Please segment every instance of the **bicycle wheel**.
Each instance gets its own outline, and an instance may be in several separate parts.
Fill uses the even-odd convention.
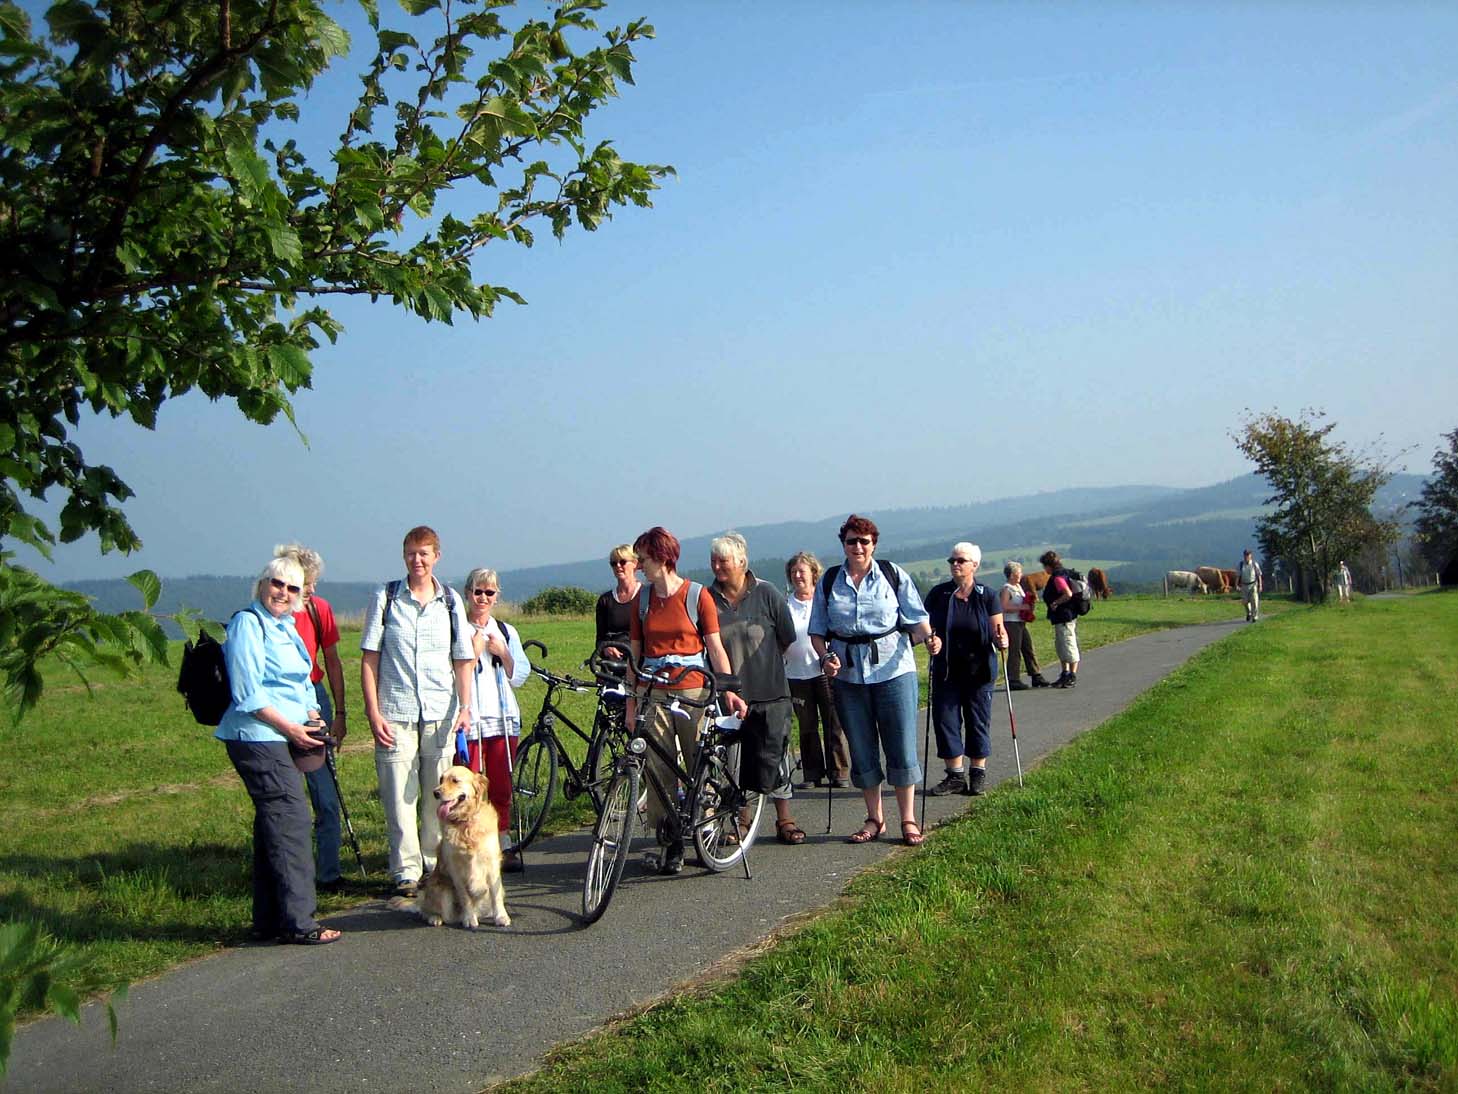
[[[702,863],[711,871],[721,872],[738,863],[755,841],[764,804],[764,795],[758,792],[741,790],[731,773],[722,750],[717,748],[699,767],[693,789],[692,831],[695,848]],[[740,822],[736,834],[736,821],[742,811],[749,820]]]
[[[604,805],[594,829],[583,888],[582,906],[585,925],[596,922],[605,912],[623,872],[629,853],[637,816],[636,802],[640,775],[636,764],[626,764],[613,778],[604,797]]]
[[[538,833],[554,798],[558,764],[555,740],[549,736],[534,732],[519,746],[512,772],[513,790],[509,831],[513,840],[506,851],[519,851],[526,847]]]

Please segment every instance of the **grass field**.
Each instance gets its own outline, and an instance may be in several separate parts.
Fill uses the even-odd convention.
[[[549,1067],[511,1090],[731,1090],[783,1088],[896,1091],[955,1089],[1111,1090],[1162,1087],[1209,1089],[1454,1090],[1458,1082],[1458,699],[1451,659],[1458,622],[1458,595],[1431,594],[1300,612],[1236,633],[1166,679],[1126,711],[1036,768],[1023,789],[1005,784],[968,815],[936,829],[922,853],[904,854],[851,883],[848,900],[747,963],[733,980],[702,986],[557,1054]]]
[[[94,697],[65,672],[50,673],[42,704],[16,727],[7,728],[0,756],[0,920],[36,920],[62,942],[80,949],[91,975],[98,981],[139,979],[243,938],[249,922],[249,852],[253,811],[219,743],[191,720],[174,689],[175,670],[154,669],[133,680],[94,679]],[[347,631],[340,646],[346,672],[350,729],[340,766],[345,794],[375,886],[386,884],[383,818],[376,795],[372,747],[358,694],[358,633]],[[1098,604],[1080,624],[1083,644],[1090,648],[1158,628],[1239,616],[1239,605],[1215,598],[1177,599],[1129,597]],[[592,622],[587,619],[518,619],[524,637],[544,640],[552,652],[549,666],[574,673],[592,645]],[[363,888],[355,894],[320,894],[321,912],[328,914],[370,894]],[[528,720],[540,706],[544,686],[534,678],[520,694]],[[552,818],[558,829],[584,820],[582,800]],[[1051,628],[1040,620],[1033,629],[1042,657],[1051,657]],[[590,723],[591,697],[570,696],[566,707]],[[359,877],[346,846],[346,876]]]

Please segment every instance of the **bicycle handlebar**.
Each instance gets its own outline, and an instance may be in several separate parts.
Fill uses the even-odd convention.
[[[671,689],[693,674],[702,678],[709,693],[701,702],[682,695],[675,696],[676,701],[699,708],[705,708],[714,703],[722,691],[739,691],[741,685],[738,676],[718,674],[708,667],[689,665],[678,666],[666,665],[647,672],[638,660],[634,658],[630,649],[625,650],[621,640],[606,640],[599,644],[594,654],[595,661],[603,668],[631,670],[635,678],[665,689]],[[608,657],[607,649],[624,651],[621,658]]]
[[[539,640],[535,639],[529,639],[522,643],[523,650],[528,651],[533,647],[541,651],[541,658],[545,659],[550,655],[547,646]]]

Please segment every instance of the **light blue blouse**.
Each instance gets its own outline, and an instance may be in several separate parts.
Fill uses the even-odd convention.
[[[910,639],[904,632],[893,633],[872,643],[852,645],[827,637],[831,632],[852,635],[878,634],[899,625],[910,627],[928,620],[928,615],[914,581],[904,569],[896,567],[900,581],[899,594],[883,574],[879,565],[874,563],[857,588],[851,581],[843,564],[831,587],[828,601],[822,594],[822,583],[816,584],[808,630],[810,634],[826,637],[829,649],[838,655],[842,666],[836,679],[853,684],[878,684],[917,670]],[[873,664],[872,649],[879,655]]]
[[[296,630],[291,613],[281,619],[273,616],[256,599],[248,609],[236,613],[228,624],[224,650],[232,699],[214,735],[217,739],[263,743],[281,743],[287,740],[271,727],[254,717],[252,713],[268,705],[293,722],[303,722],[316,706],[314,690],[310,682],[311,663],[303,640]]]

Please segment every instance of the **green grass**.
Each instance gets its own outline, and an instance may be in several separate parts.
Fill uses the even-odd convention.
[[[935,830],[923,852],[902,855],[850,885],[849,900],[751,960],[735,978],[680,995],[609,1031],[558,1052],[549,1067],[512,1090],[968,1089],[1103,1090],[1163,1087],[1211,1089],[1454,1090],[1458,1085],[1458,692],[1451,664],[1458,596],[1429,595],[1299,612],[1235,633],[1154,688],[1128,710],[1037,767],[1023,788],[1001,786],[967,816]]]
[[[253,809],[219,743],[186,712],[174,688],[175,669],[154,668],[131,680],[95,679],[93,697],[65,671],[48,672],[45,698],[19,726],[5,729],[0,758],[0,920],[36,920],[60,940],[81,950],[88,968],[101,978],[137,980],[244,937],[249,921],[249,850]],[[345,796],[375,884],[386,885],[386,845],[368,730],[358,692],[358,631],[345,631],[340,648],[345,667],[350,729],[340,765]],[[1128,597],[1098,604],[1079,626],[1086,649],[1152,629],[1239,616],[1239,604],[1217,598]],[[517,619],[524,638],[541,638],[552,652],[548,664],[557,671],[586,676],[579,666],[592,647],[591,619]],[[582,798],[560,806],[548,822],[555,831],[585,822],[591,809]],[[545,687],[535,677],[519,693],[525,718],[530,725],[540,706]],[[567,695],[562,703],[579,724],[591,725],[593,697]],[[320,894],[320,910],[327,914],[358,900],[361,894]],[[1041,620],[1032,626],[1041,657],[1051,657],[1051,628]],[[347,845],[343,857],[347,877],[359,877]]]

